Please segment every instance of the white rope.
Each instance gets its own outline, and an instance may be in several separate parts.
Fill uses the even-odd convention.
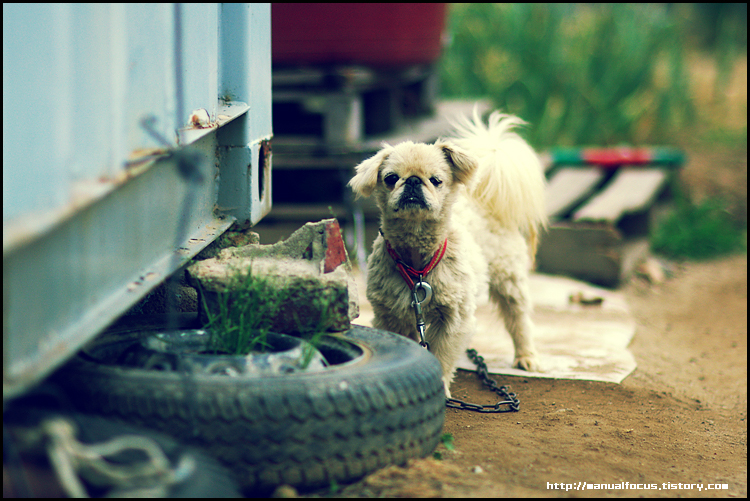
[[[148,437],[136,435],[123,435],[98,444],[84,444],[75,439],[75,430],[72,423],[62,418],[56,418],[43,421],[42,429],[48,438],[47,449],[51,462],[64,489],[70,497],[89,497],[80,479],[83,478],[97,486],[112,486],[117,490],[108,494],[120,496],[165,496],[169,485],[182,481],[195,470],[195,461],[190,455],[183,455],[176,468],[172,469],[169,460],[156,442]],[[107,461],[105,457],[120,453],[126,450],[139,450],[147,457],[142,461],[120,464]]]

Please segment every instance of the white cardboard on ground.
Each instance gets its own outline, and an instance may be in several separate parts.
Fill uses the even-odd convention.
[[[635,332],[635,324],[623,295],[615,291],[599,288],[589,284],[568,278],[534,273],[530,277],[532,297],[535,305],[533,319],[535,326],[535,341],[543,372],[530,372],[511,368],[513,357],[513,346],[512,341],[494,307],[486,305],[477,309],[478,331],[469,344],[483,357],[491,373],[530,377],[589,380],[619,383],[636,368],[635,359],[627,348]],[[356,324],[371,325],[373,315],[365,296],[365,285],[360,274],[355,272],[360,298],[360,317],[356,320]],[[585,306],[571,301],[570,297],[580,294],[584,300],[603,298],[602,304]],[[475,365],[463,354],[456,366],[468,370],[475,370]]]

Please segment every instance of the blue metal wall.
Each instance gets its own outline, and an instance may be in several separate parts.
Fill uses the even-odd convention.
[[[3,398],[19,392],[54,368],[236,221],[252,226],[270,210],[271,157],[263,147],[272,136],[271,115],[270,5],[266,4],[211,4],[161,5],[155,4],[3,5]],[[192,188],[181,176],[171,153],[187,146],[203,158],[199,168],[205,182]],[[196,108],[206,108],[214,125],[205,129],[189,128],[188,115]],[[170,143],[163,145],[140,124],[145,117],[152,117],[154,129]],[[191,200],[184,236],[178,231],[187,196]]]

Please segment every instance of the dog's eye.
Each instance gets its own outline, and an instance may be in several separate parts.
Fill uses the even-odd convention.
[[[430,182],[436,187],[443,183],[442,182],[442,181],[436,177],[434,177],[434,176],[430,178]]]
[[[384,181],[387,186],[392,187],[394,186],[399,179],[399,176],[395,174],[392,173],[385,176]]]

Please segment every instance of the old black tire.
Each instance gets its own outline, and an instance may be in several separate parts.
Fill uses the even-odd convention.
[[[167,432],[181,439],[204,446],[234,472],[244,489],[266,490],[282,484],[308,488],[353,480],[388,464],[401,464],[410,458],[427,456],[438,444],[444,420],[444,397],[440,365],[432,355],[412,341],[392,333],[354,325],[350,330],[338,336],[359,348],[365,354],[351,362],[330,367],[321,372],[263,376],[251,380],[217,375],[199,374],[189,378],[177,373],[101,364],[79,356],[60,371],[56,378],[69,392],[76,404],[86,410],[119,417]]]

